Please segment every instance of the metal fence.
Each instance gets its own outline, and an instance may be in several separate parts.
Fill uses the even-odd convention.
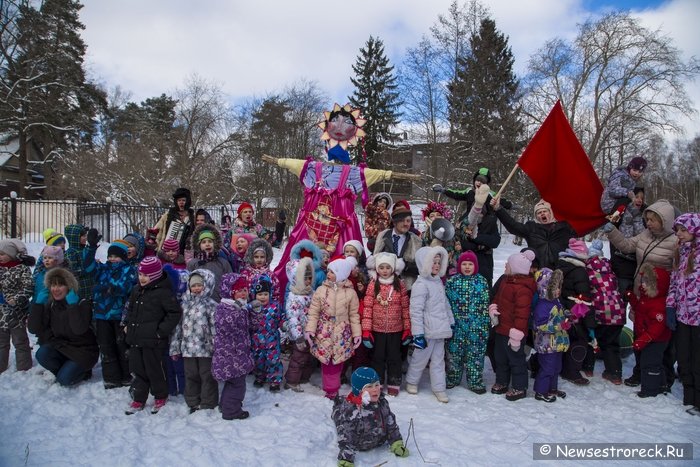
[[[42,232],[48,228],[53,228],[62,233],[67,224],[80,224],[98,229],[106,241],[122,237],[131,232],[139,232],[145,234],[147,228],[154,226],[167,208],[144,205],[129,205],[125,204],[46,200],[29,200],[14,198],[5,198],[0,201],[0,238],[20,238],[26,242],[43,242]]]

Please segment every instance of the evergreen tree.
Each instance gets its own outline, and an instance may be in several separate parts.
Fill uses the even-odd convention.
[[[449,84],[449,114],[454,134],[453,140],[458,146],[462,161],[472,166],[474,171],[479,167],[486,166],[493,170],[496,179],[502,181],[512,167],[523,144],[521,137],[523,126],[520,117],[521,110],[518,91],[519,83],[513,71],[514,59],[506,37],[498,31],[493,20],[487,18],[481,21],[480,30],[470,38],[471,54],[458,60],[458,70],[455,80]]]
[[[375,167],[382,165],[379,156],[383,148],[392,144],[398,139],[398,134],[391,131],[399,122],[400,113],[399,108],[402,104],[399,99],[397,79],[394,75],[394,66],[389,64],[389,60],[385,55],[383,42],[371,36],[361,50],[356,62],[352,67],[356,76],[350,80],[355,87],[354,94],[348,98],[352,106],[361,109],[363,117],[368,120],[363,128],[367,134],[365,138],[365,147],[368,165]]]
[[[67,148],[82,144],[89,145],[96,129],[94,118],[99,107],[105,105],[106,99],[105,94],[87,81],[83,67],[83,59],[86,47],[78,31],[85,28],[79,20],[78,13],[82,6],[79,2],[72,0],[45,0],[37,10],[29,1],[16,0],[3,16],[2,27],[0,80],[2,84],[0,94],[0,131],[8,133],[19,138],[19,168],[20,196],[24,194],[28,184],[28,163],[27,159],[30,142],[40,148],[48,161],[61,156]]]

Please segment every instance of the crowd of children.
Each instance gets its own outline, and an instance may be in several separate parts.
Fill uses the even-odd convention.
[[[676,374],[667,358],[673,333],[684,402],[692,414],[700,414],[700,311],[698,294],[700,214],[674,215],[671,204],[661,199],[644,210],[635,187],[620,173],[623,190],[609,191],[610,220],[630,227],[641,217],[645,228],[622,231],[612,223],[603,227],[616,251],[632,256],[637,265],[631,281],[618,280],[612,260],[604,257],[600,240],[589,245],[573,237],[555,256],[547,249],[546,265],[539,269],[535,250],[526,249],[507,258],[505,272],[493,286],[481,273],[477,252],[434,242],[444,232],[432,231],[423,247],[411,246],[410,258],[402,254],[413,239],[402,203],[389,213],[390,196],[382,194],[370,205],[369,228],[376,245],[371,256],[360,241],[346,241],[338,257],[324,258],[324,250],[308,239],[295,246],[286,265],[287,290],[280,290],[278,278],[271,270],[274,249],[261,237],[246,205],[224,237],[218,227],[206,222],[191,229],[192,260],[184,262],[183,243],[167,237],[157,247],[154,230],[146,239],[134,232],[109,244],[106,263],[95,260],[101,237],[97,230],[78,225],[67,226],[64,235],[47,229],[41,256],[35,267],[21,240],[0,240],[0,373],[8,368],[10,341],[15,347],[16,369],[27,371],[32,365],[26,322],[38,341],[37,362],[55,374],[59,383],[70,386],[90,377],[98,356],[105,390],[128,385],[132,400],[125,413],[143,411],[149,393],[156,397],[152,412],[160,411],[170,395],[182,393],[191,412],[219,407],[224,420],[244,419],[250,415],[243,408],[247,375],[253,374],[254,387],[302,392],[318,365],[325,397],[335,401],[334,415],[341,443],[339,460],[351,463],[354,451],[374,444],[352,439],[356,432],[344,425],[365,410],[378,410],[393,420],[383,393],[398,397],[403,383],[408,394],[417,394],[425,368],[429,368],[430,388],[439,402],[449,403],[448,391],[463,384],[478,395],[488,392],[482,377],[491,334],[496,381],[489,391],[513,402],[528,396],[528,349],[534,350],[534,399],[550,403],[567,396],[559,387],[559,377],[579,386],[589,384],[598,351],[605,367],[601,377],[613,384],[641,385],[639,397],[652,397],[667,391]],[[631,305],[638,370],[623,381],[619,339],[624,325],[626,301]],[[397,455],[407,453],[395,428],[389,427],[383,438]],[[345,400],[337,396],[349,367],[352,392]],[[645,166],[635,159],[625,169],[632,180]],[[480,185],[479,206],[498,206],[498,200],[484,205],[489,186]],[[556,222],[543,201],[534,213],[547,209],[539,223]],[[289,363],[285,373],[282,359],[286,351]],[[409,260],[413,275],[404,275]],[[437,202],[431,210],[443,213]]]

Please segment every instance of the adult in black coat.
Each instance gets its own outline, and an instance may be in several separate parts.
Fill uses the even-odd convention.
[[[556,270],[559,253],[565,250],[568,246],[569,239],[578,237],[576,233],[569,223],[565,221],[557,221],[554,217],[550,203],[540,200],[535,206],[534,210],[535,220],[522,223],[515,220],[500,206],[498,198],[494,198],[491,203],[497,217],[508,231],[512,234],[522,237],[527,241],[528,247],[534,250],[540,267],[546,267]]]
[[[432,186],[433,191],[443,194],[449,198],[460,201],[466,201],[466,209],[457,221],[455,238],[459,243],[461,251],[471,250],[476,254],[479,267],[479,273],[487,279],[490,288],[492,287],[494,263],[493,258],[493,250],[500,245],[501,237],[498,230],[496,214],[490,204],[492,197],[490,193],[482,209],[481,218],[478,224],[477,236],[473,238],[464,230],[468,227],[468,217],[475,200],[476,189],[483,184],[489,184],[491,180],[489,168],[481,168],[474,174],[472,187],[465,190],[459,190],[444,188],[438,184]],[[500,205],[507,209],[511,209],[512,203],[502,198]]]
[[[129,351],[129,367],[134,377],[130,390],[134,401],[142,406],[147,400],[150,390],[157,400],[167,400],[168,390],[162,356],[169,345],[169,337],[182,317],[182,311],[173,289],[173,283],[167,274],[163,273],[161,262],[156,257],[147,257],[139,264],[139,283],[132,292],[125,321],[126,327],[126,341],[131,347]]]
[[[164,241],[168,238],[172,222],[180,223],[182,229],[177,236],[172,237],[179,241],[180,251],[182,255],[188,243],[188,240],[194,229],[196,223],[195,212],[191,206],[191,193],[189,189],[180,187],[176,189],[173,195],[173,206],[159,219],[154,228],[158,230],[157,239],[158,249],[161,249]]]
[[[71,386],[89,377],[91,370],[98,361],[99,351],[96,337],[91,327],[92,313],[90,303],[86,300],[79,300],[79,283],[68,269],[54,268],[47,271],[44,279],[45,289],[40,293],[32,307],[28,320],[28,329],[37,336],[41,345],[36,354],[37,361],[56,376],[57,382],[64,386]]]

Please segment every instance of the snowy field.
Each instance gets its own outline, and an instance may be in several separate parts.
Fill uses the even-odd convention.
[[[250,376],[244,407],[252,416],[244,421],[224,421],[217,411],[205,410],[189,415],[183,396],[174,397],[158,415],[151,415],[149,410],[128,417],[123,413],[130,400],[127,388],[104,391],[99,366],[95,366],[92,379],[73,388],[64,388],[54,383],[54,376],[36,364],[29,372],[15,372],[12,352],[10,369],[0,376],[0,466],[333,466],[337,464],[336,434],[330,415],[332,404],[320,388],[320,373],[316,373],[302,394],[285,391],[275,394],[253,387]],[[644,461],[641,465],[700,465],[700,419],[684,412],[680,384],[676,382],[670,395],[646,399],[636,397],[637,388],[615,386],[601,379],[602,361],[598,362],[590,386],[580,388],[562,380],[560,386],[569,396],[550,405],[536,400],[530,388],[527,399],[511,402],[493,394],[475,395],[462,386],[447,391],[451,402],[441,405],[432,394],[426,370],[416,395],[401,394],[389,399],[405,441],[412,421],[413,431],[407,443],[411,456],[397,459],[386,447],[356,455],[356,466],[458,466],[559,464],[555,462],[533,461],[533,443],[599,443],[622,442],[647,443],[694,443],[695,462]],[[506,235],[495,255],[497,276],[502,273],[507,256],[519,250]],[[585,465],[638,465],[641,461],[588,461]],[[496,379],[486,361],[485,383],[489,388]],[[631,374],[632,356],[624,361],[624,376]],[[37,255],[42,245],[31,244],[30,253]],[[351,388],[343,386],[340,394],[346,394]],[[282,253],[276,250],[276,262]],[[103,258],[107,247],[100,249]]]

